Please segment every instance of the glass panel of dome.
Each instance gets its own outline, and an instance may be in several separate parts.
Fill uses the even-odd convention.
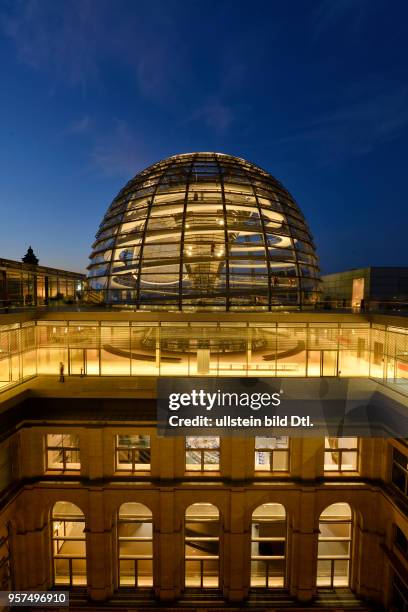
[[[180,227],[180,222],[177,225],[178,215],[182,215],[184,208],[184,194],[180,194],[180,197],[177,197],[174,193],[172,197],[167,196],[165,201],[159,204],[155,199],[155,206],[150,212],[150,218],[154,218],[157,217],[162,218],[173,217],[174,224],[176,227]]]
[[[118,227],[119,226],[113,226],[106,229],[105,229],[99,233],[99,231],[97,235],[98,240],[104,238],[110,237],[115,235],[117,233]]]
[[[110,250],[109,251],[101,252],[96,254],[92,257],[90,265],[93,265],[103,263],[106,261],[110,260],[112,253]]]
[[[155,201],[160,202],[166,201],[167,193],[173,197],[180,197],[180,195],[185,193],[185,178],[181,177],[179,178],[173,175],[172,179],[163,181],[158,185],[157,190],[155,194]]]
[[[165,259],[179,259],[180,253],[180,242],[178,238],[173,239],[172,236],[166,238],[166,241],[147,244],[144,245],[143,255],[145,262],[146,268],[157,268],[157,274],[162,270],[168,272],[168,267],[169,263]]]
[[[262,208],[266,208],[268,211],[281,212],[282,212],[282,208],[280,204],[280,202],[275,199],[268,198],[269,193],[264,195],[267,197],[263,197],[258,191],[257,193],[257,199],[259,203]]]
[[[137,211],[141,212],[146,210],[149,206],[151,199],[150,197],[135,197],[127,201],[126,207],[124,211],[124,218],[126,219],[128,216],[128,214],[131,214]]]
[[[251,237],[255,240],[250,241],[237,243],[229,245],[230,264],[230,268],[234,266],[235,262],[240,260],[243,256],[244,257],[248,258],[248,261],[253,260],[257,260],[265,262],[266,256],[264,246],[261,241],[263,239],[259,236],[255,235]],[[259,241],[257,245],[257,240]]]
[[[105,264],[107,265],[99,265],[93,266],[90,268],[89,275],[91,277],[106,276],[104,275],[108,274],[109,268],[109,264]]]
[[[139,295],[140,302],[149,302],[149,300],[153,300],[158,303],[162,302],[167,303],[178,302],[179,296],[179,282],[178,267],[173,265],[174,271],[172,272],[161,272],[159,276],[155,272],[149,273],[144,273],[140,282]]]

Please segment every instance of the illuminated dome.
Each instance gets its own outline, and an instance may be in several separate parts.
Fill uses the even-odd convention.
[[[147,168],[128,182],[111,204],[98,230],[90,259],[89,272],[90,288],[104,292],[105,302],[147,310],[269,310],[283,308],[297,308],[315,303],[319,293],[318,263],[312,238],[300,209],[284,186],[264,170],[240,158],[218,153],[193,153],[173,156]]]

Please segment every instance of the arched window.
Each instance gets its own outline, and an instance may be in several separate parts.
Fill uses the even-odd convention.
[[[345,587],[349,586],[350,565],[352,536],[352,512],[350,506],[346,503],[336,503],[327,507],[320,516],[319,523],[318,553],[317,582],[317,587]]]
[[[256,508],[252,515],[251,534],[251,587],[276,588],[285,587],[286,561],[286,541],[287,529],[285,508],[281,504],[273,503],[266,503]]]
[[[147,507],[140,503],[129,502],[121,505],[118,512],[117,529],[118,563],[118,580],[119,586],[134,587],[153,587],[153,534],[152,513]]]
[[[217,588],[219,585],[219,560],[220,526],[219,511],[214,505],[207,503],[197,503],[188,507],[185,514],[185,587]]]
[[[86,551],[85,520],[82,511],[74,504],[69,502],[59,501],[54,504],[52,511],[52,547],[53,561],[54,585],[83,586],[87,584],[86,567]]]

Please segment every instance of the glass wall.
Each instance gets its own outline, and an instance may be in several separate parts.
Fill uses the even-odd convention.
[[[21,324],[15,324],[0,326],[0,388],[27,378],[36,375],[37,371],[36,329],[34,321]]]
[[[246,376],[369,377],[377,378],[408,392],[408,329],[358,323],[252,323],[236,321],[232,322],[131,322],[121,319],[113,321],[40,321],[0,326],[0,388],[12,383],[37,374],[58,376],[61,361],[64,365],[66,376]]]
[[[32,266],[16,261],[2,259],[0,262],[3,272],[0,276],[0,308],[19,307],[32,307],[52,304],[61,300],[70,303],[74,300],[78,291],[82,291],[84,282],[84,275],[54,269],[41,266]]]

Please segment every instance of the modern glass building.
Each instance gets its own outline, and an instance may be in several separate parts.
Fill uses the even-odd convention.
[[[376,267],[359,268],[326,275],[322,277],[322,289],[321,300],[325,308],[343,308],[397,311],[404,312],[408,306],[408,267]]]
[[[404,438],[313,437],[297,438],[271,432],[229,437],[208,434],[167,437],[158,436],[156,410],[158,377],[285,377],[321,380],[323,392],[330,380],[360,378],[397,405],[403,415],[408,409],[408,318],[397,313],[327,311],[314,308],[319,290],[317,259],[310,234],[297,205],[278,181],[242,159],[212,152],[174,156],[139,173],[120,193],[105,216],[93,248],[89,273],[93,295],[101,295],[105,303],[91,308],[32,309],[0,315],[0,590],[27,589],[70,592],[71,607],[113,610],[240,610],[307,609],[403,612],[408,609],[408,446]]]
[[[127,304],[140,309],[157,310],[175,310],[266,311],[278,308],[299,308],[312,305],[317,301],[319,293],[319,269],[312,237],[299,207],[284,186],[264,170],[242,159],[218,153],[195,153],[174,156],[151,166],[136,176],[122,189],[109,208],[96,235],[89,270],[91,288],[103,291],[106,302],[114,304]]]

